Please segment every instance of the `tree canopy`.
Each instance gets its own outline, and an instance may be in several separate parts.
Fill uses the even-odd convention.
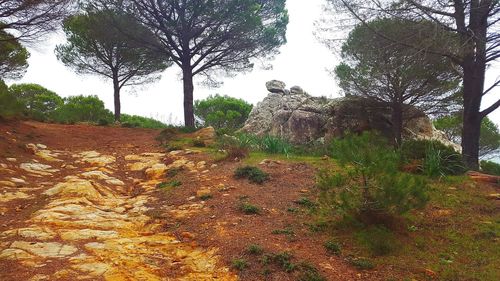
[[[482,120],[481,127],[481,133],[479,141],[480,144],[479,149],[479,157],[482,159],[489,159],[498,156],[500,153],[500,131],[497,125],[490,120],[487,116]],[[463,128],[462,113],[460,112],[453,114],[440,117],[434,121],[434,124],[437,129],[443,131],[450,140],[457,143],[461,143],[462,132]]]
[[[22,77],[25,73],[27,69],[28,65],[27,58],[28,60],[29,55],[28,51],[16,40],[14,36],[8,33],[3,30],[0,30],[0,79],[17,79]]]
[[[214,95],[216,96],[210,96],[203,100],[199,100],[195,101],[194,108],[195,115],[199,118],[203,125],[207,126],[211,126],[219,130],[224,129],[230,132],[242,127],[248,117],[253,106],[243,100],[226,96]]]
[[[96,11],[90,10],[86,13],[68,17],[64,22],[64,30],[67,36],[67,43],[56,46],[56,54],[59,60],[79,73],[84,74],[96,74],[113,80],[115,107],[115,120],[119,121],[121,112],[120,91],[124,86],[137,85],[152,82],[159,78],[159,74],[168,66],[165,57],[160,57],[150,49],[143,47],[132,41],[111,24],[115,21],[119,22],[120,26],[132,32],[137,33],[152,40],[152,34],[128,16],[110,11]]]
[[[56,109],[63,104],[63,99],[54,92],[47,89],[37,84],[14,84],[8,89],[18,100],[24,106],[24,113],[29,117],[40,121],[51,120]]]
[[[268,57],[277,53],[278,47],[285,43],[285,37],[288,15],[285,6],[285,0],[235,0],[231,1],[213,0],[157,0],[153,1],[145,0],[128,0],[120,1],[100,0],[102,6],[121,10],[133,17],[155,34],[157,40],[153,43],[127,31],[123,31],[149,47],[160,52],[166,57],[170,59],[182,69],[184,88],[184,108],[185,126],[194,127],[195,123],[193,108],[193,76],[203,75],[210,80],[214,78],[210,74],[231,73],[252,69],[253,65],[252,59]]]
[[[429,21],[448,33],[454,33],[453,41],[439,33],[429,38],[429,42],[439,42],[428,47],[420,45],[408,44],[396,37],[388,38],[395,44],[402,45],[417,53],[436,54],[450,59],[457,66],[461,68],[463,89],[463,126],[462,147],[465,164],[471,169],[478,169],[479,147],[479,139],[482,119],[500,106],[500,99],[487,106],[482,105],[483,96],[490,94],[500,83],[500,79],[490,85],[485,85],[487,65],[500,58],[500,36],[498,32],[500,25],[500,1],[493,0],[475,1],[464,0],[448,1],[414,0],[397,0],[389,1],[367,0],[328,0],[337,8],[350,14],[354,20],[366,25],[369,20],[378,17],[396,17],[402,19],[410,19],[416,21]],[[372,29],[373,32],[380,34],[380,30]]]
[[[56,30],[60,21],[68,12],[71,7],[73,0],[53,0],[49,1],[43,0],[2,0],[0,3],[0,31],[7,32],[14,34],[14,39],[19,39],[25,41],[31,41],[39,38],[49,32]],[[10,41],[10,38],[0,40],[1,41]]]
[[[393,129],[395,143],[400,144],[404,122],[420,116],[419,111],[414,110],[415,107],[428,113],[448,111],[455,101],[454,95],[459,89],[460,74],[452,66],[450,61],[444,57],[430,54],[417,54],[413,51],[401,45],[395,44],[384,37],[395,37],[410,44],[416,44],[426,40],[433,33],[436,26],[430,22],[420,23],[407,20],[391,19],[375,19],[366,25],[359,25],[355,27],[342,47],[342,54],[343,61],[335,70],[340,86],[346,95],[362,96],[377,101],[377,105],[386,104],[392,113],[391,121]],[[381,30],[382,34],[373,33],[371,29]]]

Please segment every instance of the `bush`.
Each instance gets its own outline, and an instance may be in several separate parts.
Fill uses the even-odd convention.
[[[252,105],[241,99],[238,99],[227,96],[214,95],[216,96],[210,96],[204,100],[197,100],[194,104],[194,110],[195,114],[204,126],[211,126],[221,133],[229,133],[233,132],[237,129],[242,127],[252,109]]]
[[[260,214],[260,210],[261,211],[259,207],[251,204],[247,202],[241,202],[239,206],[239,210],[246,214]]]
[[[244,259],[233,259],[232,262],[232,267],[240,271],[241,271],[247,268],[248,266],[248,264],[246,260]]]
[[[15,84],[10,87],[9,91],[14,95],[23,106],[25,115],[30,118],[39,121],[49,121],[53,120],[54,114],[59,107],[63,105],[63,99],[54,92],[47,89],[37,84]]]
[[[283,154],[287,156],[288,157],[292,149],[292,146],[285,140],[281,138],[273,136],[267,135],[260,139],[258,144],[261,151],[272,154]]]
[[[335,255],[340,255],[341,251],[341,247],[336,241],[330,240],[326,242],[325,241],[324,246],[328,253]]]
[[[247,252],[253,255],[259,255],[263,253],[264,252],[263,248],[259,245],[256,244],[252,244],[247,247]]]
[[[64,99],[64,104],[57,109],[54,114],[54,120],[60,123],[73,124],[79,122],[87,122],[96,123],[100,120],[108,120],[108,122],[112,122],[113,118],[113,114],[105,108],[104,103],[96,96],[75,96],[69,97]]]
[[[480,162],[481,171],[488,174],[500,176],[500,164],[490,161],[484,161],[484,160]]]
[[[405,164],[417,161],[419,164],[418,170],[424,174],[432,177],[448,175],[459,175],[465,173],[465,166],[462,159],[462,156],[451,147],[445,145],[439,141],[421,140],[409,140],[404,142],[401,148],[402,162]]]
[[[269,179],[269,175],[258,168],[257,167],[249,166],[244,166],[246,167],[241,167],[237,168],[234,174],[235,177],[240,179],[241,178],[245,178],[249,179],[250,182],[258,184],[262,184]]]
[[[343,139],[333,141],[331,148],[331,154],[338,162],[342,168],[342,172],[335,172],[324,170],[318,174],[317,185],[320,189],[320,202],[322,207],[333,214],[339,214],[345,217],[356,217],[370,221],[380,216],[402,214],[412,209],[424,206],[429,198],[427,194],[427,185],[424,179],[420,177],[399,172],[398,167],[400,156],[388,144],[386,140],[377,135],[366,132],[358,136],[349,136]]]
[[[8,88],[0,78],[0,118],[3,117],[3,118],[16,117],[21,115],[23,111],[23,105],[12,93],[8,91]]]
[[[167,125],[159,121],[152,118],[149,118],[135,115],[121,114],[120,122],[121,121],[122,122],[122,126],[125,127],[139,128],[160,129],[165,128],[168,126]]]

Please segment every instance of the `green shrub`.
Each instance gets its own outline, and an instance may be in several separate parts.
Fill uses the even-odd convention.
[[[202,147],[206,147],[206,145],[204,141],[200,139],[193,139],[192,141],[192,145],[193,147],[197,147],[201,148]]]
[[[241,258],[237,258],[239,259],[233,259],[231,263],[232,263],[232,267],[240,271],[241,271],[247,268],[248,266],[248,264],[246,260]]]
[[[143,128],[156,129],[162,129],[167,127],[167,125],[159,121],[152,118],[149,118],[135,115],[121,114],[120,120],[122,124],[123,127]]]
[[[55,111],[63,104],[63,99],[54,92],[47,89],[37,84],[14,84],[8,89],[18,100],[23,106],[25,115],[31,119],[39,121],[50,121],[53,119]]]
[[[247,252],[254,255],[259,255],[263,253],[264,252],[263,248],[259,245],[255,244],[252,244],[247,247]]]
[[[244,166],[246,167],[241,167],[237,168],[234,174],[235,178],[245,178],[249,179],[250,182],[258,184],[262,184],[269,179],[269,175],[258,168],[257,167],[249,166]]]
[[[234,132],[236,129],[241,128],[247,119],[252,107],[252,105],[241,99],[225,96],[216,95],[214,96],[210,96],[203,100],[197,100],[194,104],[194,111],[196,116],[200,119],[204,126],[212,126],[221,134]]]
[[[343,169],[339,172],[324,170],[319,173],[317,180],[317,185],[320,190],[320,203],[322,208],[333,215],[340,215],[344,217],[374,218],[380,215],[397,215],[405,213],[412,209],[422,207],[426,204],[429,198],[427,194],[427,182],[421,177],[399,172],[398,168],[400,156],[380,136],[366,132],[358,136],[349,136],[343,139],[334,140],[331,146],[331,154]]]
[[[108,126],[110,124],[109,120],[105,119],[99,119],[98,123],[96,124],[99,126]]]
[[[272,154],[283,154],[287,156],[288,157],[292,149],[292,146],[285,140],[281,138],[273,136],[267,135],[260,139],[259,140],[259,147],[261,151]]]
[[[251,204],[247,202],[241,202],[239,206],[239,210],[246,214],[260,214],[261,211],[259,207]]]
[[[22,103],[9,91],[7,85],[0,78],[0,118],[3,117],[3,118],[16,117],[21,116],[24,108]]]
[[[293,202],[299,205],[307,208],[312,209],[318,206],[317,205],[317,204],[309,199],[310,198],[303,197]]]
[[[327,279],[321,275],[317,268],[312,265],[308,263],[307,263],[302,262],[298,267],[299,275],[297,280],[300,281],[326,281]]]
[[[375,267],[371,260],[364,258],[357,258],[350,260],[350,263],[357,268],[363,270],[367,270],[372,269]]]
[[[439,141],[421,140],[409,140],[404,142],[401,148],[401,156],[403,163],[410,163],[414,161],[421,163],[420,170],[425,175],[433,177],[448,175],[457,175],[465,173],[465,166],[462,159],[462,156],[451,147],[445,145]]]
[[[481,171],[488,174],[500,176],[500,164],[490,161],[484,161],[484,160],[480,162]]]
[[[324,243],[324,246],[328,253],[336,255],[340,255],[341,251],[341,247],[340,244],[333,240],[329,240]]]
[[[87,122],[96,123],[100,121],[98,120],[105,119],[110,122],[114,119],[113,115],[110,111],[106,109],[103,102],[96,96],[83,96],[75,96],[69,97],[64,99],[64,104],[57,108],[54,114],[54,120],[60,123],[73,124],[79,122]]]
[[[157,187],[163,189],[163,188],[174,187],[178,187],[182,185],[182,184],[183,183],[178,180],[172,180],[168,182],[162,182],[157,185]]]

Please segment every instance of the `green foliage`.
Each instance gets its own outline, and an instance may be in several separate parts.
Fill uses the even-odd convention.
[[[350,263],[357,268],[363,270],[369,270],[375,268],[375,266],[372,262],[371,260],[364,258],[355,258],[350,260]]]
[[[500,152],[500,130],[496,124],[486,117],[481,122],[481,130],[479,142],[479,156],[482,158],[491,158],[497,156]],[[437,118],[434,122],[436,129],[443,131],[449,139],[456,143],[461,143],[463,123],[462,113],[458,112],[458,113]]]
[[[197,139],[193,139],[192,142],[192,146],[195,147],[206,147],[206,145],[204,141],[200,139],[196,138]]]
[[[448,58],[433,54],[415,56],[415,49],[408,48],[406,44],[413,46],[429,43],[428,38],[434,37],[437,32],[444,37],[449,37],[442,28],[430,21],[415,21],[384,17],[375,19],[365,24],[359,24],[351,31],[347,40],[342,47],[342,54],[343,62],[335,70],[339,85],[346,95],[360,96],[372,99],[378,107],[385,104],[390,109],[392,126],[394,139],[400,144],[404,121],[414,118],[414,106],[418,106],[423,111],[435,112],[446,111],[457,103],[454,94],[460,90],[460,75],[456,72]],[[401,44],[395,44],[389,38],[397,38],[401,40]]]
[[[113,120],[113,116],[111,112],[104,107],[104,103],[96,96],[72,96],[64,99],[64,104],[55,110],[54,115],[54,119],[60,123],[73,124],[77,122],[87,122],[96,123],[103,119],[109,120]]]
[[[331,147],[331,154],[338,162],[342,168],[342,172],[332,172],[325,169],[318,174],[317,185],[320,189],[320,202],[323,208],[333,215],[339,214],[345,217],[357,217],[369,219],[380,214],[395,215],[402,214],[412,209],[423,207],[428,200],[427,189],[427,183],[423,178],[399,172],[398,167],[400,156],[379,136],[366,132],[358,136],[349,136],[343,139],[334,140]]]
[[[4,81],[0,79],[0,119],[2,118],[17,117],[21,115],[23,111],[23,104],[18,100],[16,96],[9,91],[7,86]]]
[[[248,264],[246,260],[241,258],[237,258],[239,259],[233,259],[231,263],[232,263],[232,267],[240,271],[241,271],[247,268],[248,266]]]
[[[63,99],[54,92],[47,89],[37,84],[15,84],[10,87],[9,91],[24,105],[24,112],[26,116],[32,119],[40,121],[51,121],[53,118],[56,110],[63,105]]]
[[[22,77],[25,73],[28,67],[27,59],[29,58],[29,52],[20,43],[14,36],[8,33],[2,28],[0,31],[0,79],[18,79]]]
[[[246,214],[260,214],[261,210],[259,207],[254,205],[247,202],[241,202],[239,206],[239,210]]]
[[[247,247],[247,252],[253,255],[260,255],[264,252],[263,248],[259,245],[255,244],[252,244]]]
[[[259,151],[271,154],[283,154],[288,157],[293,150],[293,146],[285,140],[281,138],[267,135],[262,137],[251,134],[239,133],[234,136],[229,136],[225,135],[218,138],[218,147],[221,149],[228,150],[228,148],[232,148],[236,150],[255,151]]]
[[[451,147],[445,145],[439,141],[421,140],[408,140],[403,143],[401,149],[401,156],[403,163],[408,163],[415,162],[419,163],[419,170],[424,174],[428,176],[435,177],[447,175],[459,175],[465,173],[465,166],[462,160],[462,156]]]
[[[500,176],[500,164],[490,161],[484,161],[484,160],[480,162],[480,167],[482,172],[493,175],[497,175]]]
[[[317,204],[309,199],[310,198],[303,197],[293,202],[301,206],[306,207],[310,209],[317,207]]]
[[[150,49],[140,45],[129,37],[123,34],[123,30],[140,34],[142,42],[150,42],[155,45],[156,40],[153,36],[145,27],[126,15],[109,10],[101,11],[86,9],[85,13],[70,16],[64,20],[63,28],[67,38],[67,42],[56,47],[57,58],[66,65],[74,69],[77,73],[86,74],[95,74],[113,80],[115,102],[120,100],[119,96],[121,88],[128,85],[137,85],[151,82],[159,79],[159,74],[168,66],[164,59]],[[120,119],[118,108],[115,108],[115,112],[118,117],[116,121]],[[131,121],[123,121],[128,123]]]
[[[273,136],[267,135],[260,139],[258,144],[261,151],[272,154],[283,154],[287,156],[288,157],[292,149],[292,146],[285,140],[281,138]]]
[[[299,265],[299,275],[297,280],[300,281],[326,281],[327,279],[321,275],[317,268],[312,265],[304,262]]]
[[[152,118],[149,118],[135,115],[121,114],[121,118],[122,126],[132,128],[141,128],[158,129],[162,129],[167,127],[167,125],[159,121]]]
[[[339,243],[333,240],[329,240],[324,243],[324,246],[328,253],[335,255],[340,255],[341,253],[341,247]]]
[[[242,127],[248,116],[252,108],[252,105],[241,99],[225,96],[216,95],[214,96],[210,96],[203,100],[197,100],[194,104],[194,113],[204,126],[212,126],[220,133],[230,133]]]
[[[266,173],[259,169],[259,168],[251,166],[244,166],[246,167],[241,167],[237,168],[234,174],[235,177],[239,179],[241,178],[245,178],[249,179],[250,182],[258,184],[262,184],[269,179],[269,174]]]

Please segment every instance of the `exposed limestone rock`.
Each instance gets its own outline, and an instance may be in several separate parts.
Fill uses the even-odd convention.
[[[97,171],[93,170],[95,171],[91,171],[83,173],[82,172],[82,176],[85,178],[92,179],[104,180],[106,183],[114,185],[124,185],[124,182],[113,177],[109,176],[102,171]]]
[[[33,197],[23,192],[7,192],[5,193],[0,194],[0,202],[7,202],[15,200],[24,199],[28,199]]]
[[[237,280],[237,276],[230,272],[228,268],[220,264],[216,249],[204,249],[188,243],[177,240],[171,233],[162,232],[162,227],[146,215],[147,205],[151,200],[149,193],[131,194],[128,189],[110,185],[122,184],[125,179],[141,186],[156,182],[132,177],[133,173],[124,177],[122,173],[115,174],[104,166],[115,161],[114,157],[91,151],[73,155],[77,163],[85,162],[94,166],[64,170],[64,174],[73,171],[72,175],[61,178],[51,166],[40,164],[36,162],[23,164],[24,170],[43,173],[51,177],[49,181],[37,182],[37,188],[44,189],[44,206],[33,213],[25,222],[28,227],[13,229],[0,233],[0,258],[21,264],[32,274],[26,280],[171,280]],[[151,178],[163,177],[166,170],[178,167],[193,170],[207,166],[203,161],[195,163],[182,156],[192,152],[184,151],[175,156],[176,161],[168,165],[163,164],[164,154],[144,154],[127,156],[128,168],[142,170]],[[206,209],[205,204],[193,204],[171,209],[172,213],[178,212],[178,217],[188,217]],[[29,191],[34,188],[20,188],[15,186],[26,183],[23,178],[13,178],[0,183],[5,190]],[[49,271],[53,268],[45,267],[58,258],[54,273]],[[166,269],[170,272],[175,272],[175,276],[165,276]],[[38,271],[38,267],[44,267],[44,271]],[[70,155],[60,152],[65,158]]]
[[[376,130],[389,137],[392,135],[390,110],[385,106],[364,98],[350,97],[331,99],[310,96],[301,88],[296,86],[291,89],[290,94],[280,88],[284,84],[271,88],[274,90],[261,102],[254,107],[242,131],[255,134],[260,136],[267,135],[279,136],[295,144],[304,144],[314,142],[321,142],[336,137],[342,136],[348,132],[359,132],[369,130]],[[412,116],[418,116],[406,122],[403,134],[405,138],[422,138],[439,140],[448,145],[452,145],[458,149],[458,147],[446,139],[443,134],[434,128],[431,121],[426,115],[415,108],[408,110]],[[265,85],[278,85],[273,80]]]
[[[68,256],[73,254],[79,250],[75,247],[70,245],[64,245],[60,243],[54,242],[41,242],[35,243],[23,241],[16,241],[11,244],[10,249],[17,249],[25,251],[29,253],[40,257],[49,258],[60,258]]]
[[[95,151],[84,151],[86,152],[82,152],[75,156],[73,157],[81,157],[81,161],[88,163],[95,166],[105,166],[109,164],[114,163],[117,159],[113,156],[105,155],[101,155],[101,154]]]
[[[266,87],[269,92],[274,93],[283,93],[284,95],[286,88],[285,90],[286,85],[284,82],[276,80],[271,80],[266,83]]]
[[[168,169],[166,165],[164,164],[156,164],[149,168],[145,171],[145,173],[147,178],[151,180],[160,179],[165,177],[165,173]]]
[[[97,230],[91,229],[81,229],[77,230],[65,230],[61,231],[60,235],[63,240],[68,240],[72,241],[79,240],[87,240],[92,239],[103,240],[107,239],[118,238],[119,236],[118,232],[114,231]]]
[[[210,144],[214,142],[216,137],[216,133],[214,128],[212,127],[205,127],[207,128],[203,128],[193,133],[193,137],[194,137],[205,142],[206,144]]]
[[[24,170],[30,173],[43,176],[49,176],[53,173],[57,172],[60,170],[52,168],[52,166],[44,164],[38,163],[21,163],[19,167]]]
[[[56,233],[47,228],[40,227],[35,225],[36,226],[31,227],[12,230],[6,231],[2,233],[2,236],[10,237],[14,236],[18,236],[23,238],[30,239],[42,240],[43,241],[52,239],[56,237]]]

